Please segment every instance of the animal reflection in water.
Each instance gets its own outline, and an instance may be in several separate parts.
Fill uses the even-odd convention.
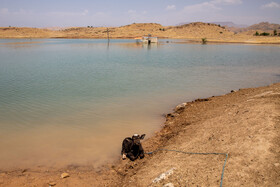
[[[144,159],[144,151],[142,146],[140,140],[143,140],[145,136],[145,134],[142,134],[141,136],[137,134],[135,134],[131,137],[133,138],[128,137],[124,139],[122,144],[122,148],[121,155],[122,153],[122,158],[124,161],[127,157],[128,158],[132,161],[136,160],[139,156],[141,160],[143,157]]]

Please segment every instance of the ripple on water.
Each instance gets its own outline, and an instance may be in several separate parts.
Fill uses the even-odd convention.
[[[120,144],[123,138],[135,133],[145,133],[149,136],[158,129],[163,121],[161,114],[166,113],[172,109],[176,104],[200,97],[204,97],[226,93],[233,89],[266,85],[280,80],[278,75],[280,71],[279,62],[280,55],[279,48],[274,46],[248,45],[208,45],[167,43],[149,47],[135,44],[133,40],[113,40],[109,47],[106,40],[61,40],[45,39],[30,43],[23,40],[0,40],[0,129],[0,150],[4,150],[0,155],[0,167],[39,165],[56,165],[100,163],[119,154]]]

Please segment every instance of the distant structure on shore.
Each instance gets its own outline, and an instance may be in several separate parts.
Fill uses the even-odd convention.
[[[139,41],[139,40],[143,43],[147,44],[156,43],[158,42],[158,38],[156,37],[152,37],[150,33],[148,36],[144,36],[141,38],[142,37],[134,38]]]

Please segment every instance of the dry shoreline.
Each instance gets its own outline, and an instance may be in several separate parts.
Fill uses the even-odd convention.
[[[271,40],[274,38],[269,37],[265,37],[263,38],[259,38],[252,40],[251,40],[248,38],[240,39],[236,39],[232,38],[231,40],[227,39],[207,38],[207,43],[212,44],[250,44],[255,45],[253,44],[264,45],[280,45],[280,37],[275,40]],[[24,39],[28,40],[37,39],[108,39],[105,37],[58,37],[39,37],[35,38],[25,37],[7,37],[1,38],[0,36],[0,39]],[[187,41],[182,43],[197,43],[201,44],[201,38],[185,38],[167,37],[159,37],[159,39],[168,39],[172,40],[173,39],[178,39],[185,40]],[[113,38],[109,38],[112,39],[133,39],[136,37],[115,37]],[[34,41],[32,42],[20,42],[17,44],[22,44],[35,43]],[[10,43],[3,43],[6,44],[12,44]]]
[[[192,152],[225,152],[230,154],[227,162],[224,175],[223,186],[280,186],[280,82],[266,87],[242,89],[225,95],[212,97],[205,99],[200,99],[177,106],[172,113],[166,115],[166,121],[163,125],[162,129],[149,139],[143,142],[143,146],[146,152],[153,151],[160,148]],[[73,165],[57,170],[50,168],[25,168],[8,171],[0,171],[0,186],[48,186],[52,185],[61,186],[159,186],[171,183],[175,186],[219,186],[224,155],[187,155],[171,152],[162,151],[151,155],[147,155],[144,159],[133,162],[127,160],[109,164],[96,170],[88,166],[79,166]],[[153,179],[174,167],[174,173],[158,183],[152,183]],[[71,176],[63,179],[59,177],[65,171]]]
[[[132,39],[146,36],[150,34],[159,38],[170,39],[187,39],[201,42],[202,38],[206,38],[208,42],[219,43],[234,43],[257,44],[280,44],[280,36],[254,36],[256,30],[250,30],[245,32],[234,32],[226,28],[219,25],[209,23],[197,22],[179,26],[165,26],[155,23],[138,23],[117,27],[74,27],[57,30],[42,29],[25,27],[0,27],[0,39],[37,39],[48,38],[53,39],[57,38],[70,39],[108,39],[108,35],[110,39]],[[273,31],[266,31],[271,33]],[[261,33],[261,30],[257,30]]]

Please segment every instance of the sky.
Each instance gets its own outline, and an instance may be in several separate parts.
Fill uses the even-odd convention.
[[[21,27],[59,27],[82,26],[107,26],[105,27],[127,25],[133,23],[159,23],[165,26],[176,25],[180,23],[195,22],[199,21],[206,22],[233,22],[237,24],[241,24],[250,25],[265,21],[280,24],[280,0],[190,0],[102,0],[0,0],[0,27],[14,26]]]

